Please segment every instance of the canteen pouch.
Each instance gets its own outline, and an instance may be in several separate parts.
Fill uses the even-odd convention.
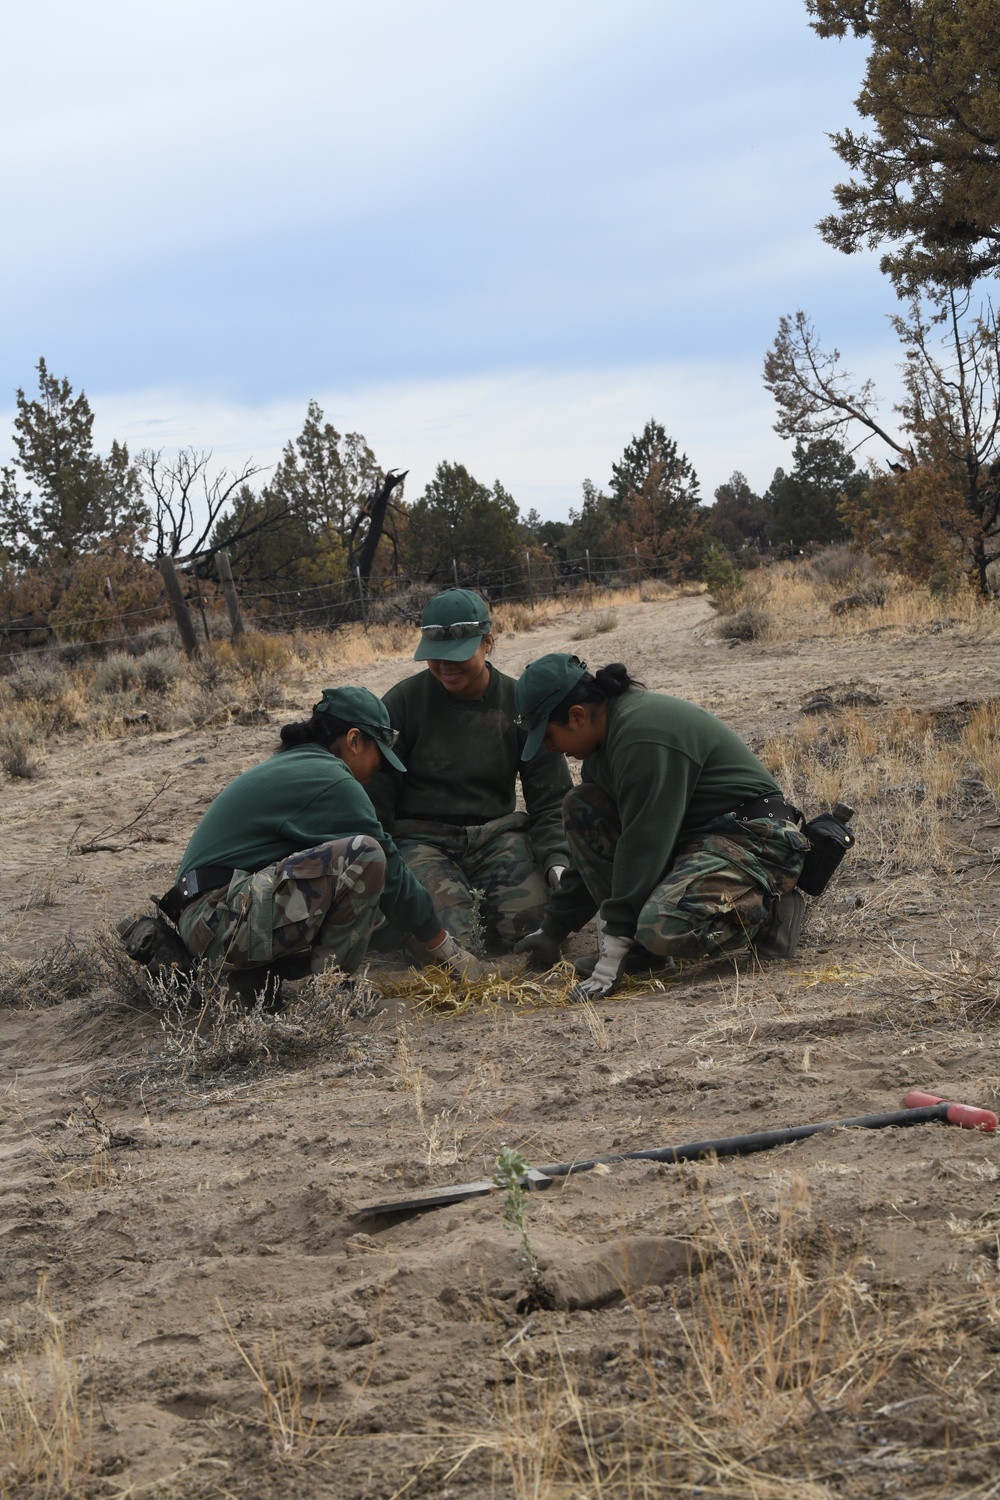
[[[819,814],[804,824],[802,831],[811,843],[796,886],[814,899],[823,893],[847,852],[856,844],[855,836],[842,820],[832,812]]]

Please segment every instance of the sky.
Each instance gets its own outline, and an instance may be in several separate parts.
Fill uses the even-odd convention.
[[[738,468],[760,490],[792,453],[772,430],[775,414],[760,371],[781,315],[802,306],[851,367],[893,394],[895,341],[886,319],[896,303],[871,254],[847,257],[825,246],[815,229],[844,173],[827,134],[851,123],[865,59],[861,43],[817,39],[798,0],[369,0],[158,0],[41,0],[9,9],[3,24],[4,88],[0,97],[0,196],[6,211],[0,246],[0,461],[11,461],[15,389],[34,393],[38,358],[89,396],[98,446],[211,449],[215,466],[273,465],[315,398],[339,431],[362,431],[384,466],[409,469],[406,496],[416,499],[441,460],[464,463],[485,484],[500,479],[522,507],[558,519],[579,504],[584,477],[604,485],[629,438],[654,416],[695,464],[705,500]]]

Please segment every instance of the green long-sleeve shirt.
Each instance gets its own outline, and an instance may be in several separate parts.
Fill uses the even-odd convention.
[[[329,841],[365,834],[377,840],[386,855],[387,871],[380,906],[387,919],[404,932],[426,941],[441,928],[430,896],[406,867],[391,837],[384,830],[365,789],[340,760],[320,745],[308,744],[280,752],[237,777],[221,791],[207,809],[188,844],[177,877],[196,867],[219,865],[254,872],[286,856]]]
[[[400,732],[396,749],[407,768],[407,774],[381,771],[370,786],[373,802],[388,829],[400,819],[445,820],[475,826],[510,814],[516,808],[516,779],[520,776],[533,852],[543,870],[568,863],[562,820],[562,802],[573,783],[563,754],[551,754],[520,762],[527,731],[515,727],[514,680],[491,666],[489,686],[481,699],[461,700],[449,693],[427,669],[395,684],[384,696],[393,727]]]
[[[779,791],[772,777],[735,732],[704,709],[675,697],[637,690],[608,701],[606,738],[600,748],[582,762],[581,780],[595,784],[615,799],[622,831],[614,853],[611,896],[600,907],[610,935],[633,937],[642,907],[655,887],[665,878],[677,846],[705,829],[706,825],[744,801]],[[543,926],[558,941],[583,926],[598,909],[576,869],[568,869],[558,890],[551,894]]]

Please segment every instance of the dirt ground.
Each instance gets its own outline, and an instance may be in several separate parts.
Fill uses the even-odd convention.
[[[503,1142],[538,1164],[897,1109],[912,1087],[996,1109],[1000,1080],[996,1016],[948,1001],[956,952],[991,943],[998,924],[1000,817],[992,800],[953,822],[949,867],[890,869],[876,856],[878,808],[858,809],[858,849],[808,919],[800,954],[788,964],[720,966],[584,1010],[503,1007],[441,1020],[397,1000],[346,1022],[341,1041],[295,1061],[186,1077],[164,1066],[167,1037],[158,1015],[83,996],[43,1009],[1,1008],[0,1376],[46,1382],[38,1309],[63,1327],[87,1454],[61,1488],[0,1492],[132,1496],[634,1496],[659,1494],[997,1496],[1000,1195],[996,1137],[938,1124],[875,1131],[837,1130],[765,1153],[676,1167],[637,1161],[563,1179],[528,1199],[528,1227],[552,1307],[526,1307],[517,1246],[498,1195],[423,1213],[358,1218],[358,1203],[489,1176]],[[3,784],[0,919],[9,955],[38,962],[69,934],[79,943],[167,886],[198,816],[222,785],[271,750],[279,724],[306,711],[325,683],[298,681],[269,723],[53,744],[38,780]],[[585,613],[499,640],[495,661],[511,674],[547,650],[578,650],[594,665],[622,659],[648,686],[701,702],[759,747],[820,691],[942,710],[996,696],[996,655],[966,627],[927,627],[773,646],[719,642],[704,597],[621,606],[616,629],[576,642]],[[376,692],[416,668],[400,657],[363,674]],[[78,844],[126,846],[80,854]]]

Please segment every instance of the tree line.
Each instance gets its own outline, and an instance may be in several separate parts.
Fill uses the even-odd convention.
[[[860,498],[865,480],[837,440],[824,437],[796,444],[792,470],[777,470],[768,488],[758,496],[739,472],[717,490],[714,505],[704,505],[693,465],[661,423],[651,418],[625,448],[604,489],[585,479],[580,506],[564,521],[542,520],[534,510],[524,515],[500,479],[487,485],[460,463],[443,461],[417,499],[405,499],[405,474],[384,469],[361,433],[340,434],[315,401],[309,402],[301,432],[288,442],[268,479],[251,463],[234,472],[213,469],[211,455],[188,448],[171,455],[145,448],[132,457],[124,443],[113,442],[107,455],[96,452],[90,401],[39,360],[37,395],[17,390],[13,440],[16,462],[0,470],[0,627],[46,625],[67,639],[105,632],[112,602],[123,614],[155,609],[163,601],[160,579],[150,562],[161,556],[189,562],[193,583],[215,577],[215,555],[225,548],[237,583],[251,592],[279,591],[285,602],[300,591],[358,582],[367,589],[405,578],[443,587],[457,579],[489,588],[546,558],[569,576],[611,558],[635,558],[668,579],[703,577],[723,554],[734,560],[755,560],[776,547],[826,541],[847,535],[838,509],[845,494]]]

